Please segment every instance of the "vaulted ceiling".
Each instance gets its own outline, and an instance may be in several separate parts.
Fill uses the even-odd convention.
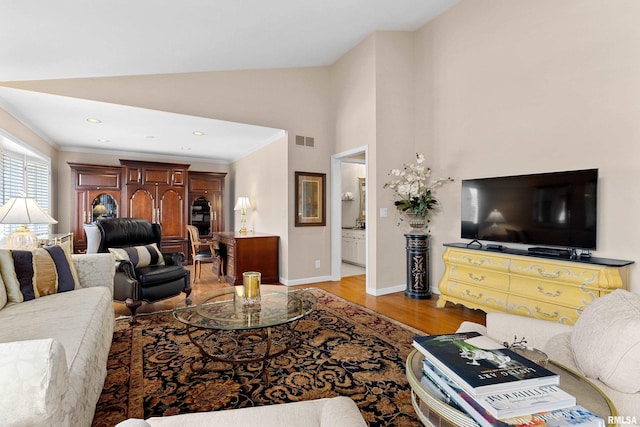
[[[109,0],[22,0],[0,2],[0,97],[0,107],[17,117],[54,146],[117,151],[149,152],[230,162],[282,136],[283,130],[111,104],[15,89],[7,83],[17,81],[215,71],[320,66],[330,65],[373,32],[381,30],[413,31],[454,5],[459,0],[268,0]],[[189,137],[208,143],[188,146]],[[186,145],[163,144],[177,139],[187,141]],[[87,119],[97,119],[102,123],[98,126]]]

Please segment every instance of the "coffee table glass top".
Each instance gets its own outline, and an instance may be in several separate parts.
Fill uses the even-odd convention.
[[[194,299],[186,299],[177,304],[174,313],[175,318],[184,324],[201,328],[224,330],[235,330],[258,329],[270,327],[288,323],[300,319],[315,309],[317,302],[317,297],[307,289],[293,289],[280,285],[260,285],[261,303],[250,306],[243,305],[242,294],[242,286],[221,288],[206,293]]]

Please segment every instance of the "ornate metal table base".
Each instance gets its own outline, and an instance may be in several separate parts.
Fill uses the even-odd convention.
[[[406,272],[407,282],[405,293],[406,296],[417,299],[431,299],[429,273],[428,269],[429,265],[429,236],[425,234],[405,234],[406,242],[407,268]]]
[[[242,331],[236,330],[220,330],[204,329],[193,326],[187,324],[187,334],[191,342],[199,349],[201,356],[200,367],[196,366],[197,361],[191,361],[190,366],[195,373],[203,370],[209,361],[220,362],[226,364],[236,365],[256,363],[261,363],[261,374],[266,385],[270,383],[267,367],[269,360],[286,352],[300,343],[300,337],[296,330],[297,322],[259,329]]]

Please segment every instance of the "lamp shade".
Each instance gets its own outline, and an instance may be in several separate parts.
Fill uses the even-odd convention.
[[[251,209],[251,206],[249,198],[245,196],[239,196],[237,200],[236,204],[234,208],[234,211]]]
[[[59,222],[53,218],[40,207],[36,202],[34,198],[24,197],[15,197],[10,199],[5,205],[0,208],[0,224],[55,224]]]

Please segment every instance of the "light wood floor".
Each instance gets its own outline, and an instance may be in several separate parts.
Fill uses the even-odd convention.
[[[345,277],[339,282],[321,282],[295,287],[314,287],[323,289],[352,302],[364,306],[391,318],[430,334],[449,333],[455,331],[460,323],[465,320],[485,324],[485,313],[478,310],[473,310],[457,305],[447,304],[445,308],[440,309],[435,307],[438,296],[434,294],[430,300],[418,300],[406,297],[403,292],[399,292],[381,296],[373,296],[365,293],[365,275]],[[192,295],[197,298],[197,294],[217,288],[231,285],[220,283],[209,267],[204,264],[201,277],[196,283],[192,283]],[[180,296],[152,304],[143,303],[137,313],[144,313],[172,309],[184,296]],[[125,316],[129,314],[124,304],[114,302],[114,309],[116,317]]]

